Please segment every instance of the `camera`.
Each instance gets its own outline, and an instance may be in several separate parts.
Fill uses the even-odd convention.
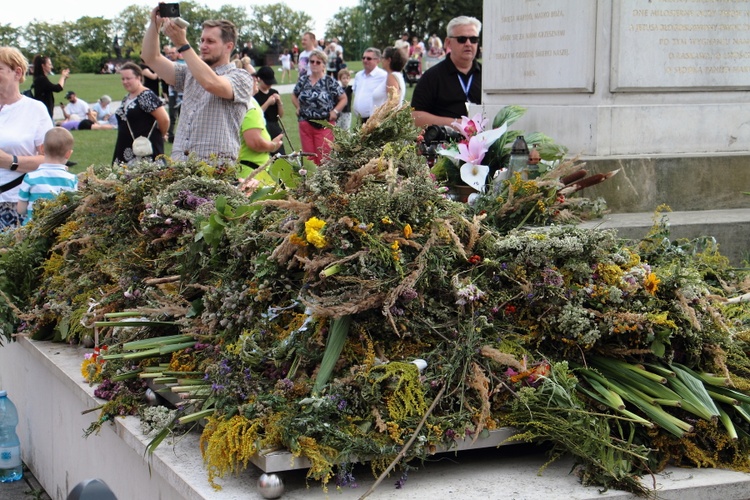
[[[426,157],[429,166],[432,167],[438,155],[438,150],[442,145],[451,141],[457,141],[463,138],[462,134],[451,127],[434,125],[431,125],[425,128],[421,136],[421,140],[418,144],[418,150],[420,154]]]
[[[180,17],[180,12],[179,3],[159,3],[159,16],[163,18],[176,18]]]
[[[454,141],[462,139],[461,133],[450,127],[434,125],[430,125],[424,130],[423,137],[423,141],[427,144],[445,143],[452,140]]]

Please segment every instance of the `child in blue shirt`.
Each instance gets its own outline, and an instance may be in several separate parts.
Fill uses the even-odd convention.
[[[66,164],[73,151],[74,138],[69,131],[61,127],[55,127],[46,132],[42,149],[44,156],[44,161],[37,169],[26,174],[20,187],[19,198],[16,209],[21,216],[25,216],[23,224],[27,223],[32,217],[34,202],[39,199],[54,199],[61,191],[76,191],[78,186],[78,177],[68,171]]]

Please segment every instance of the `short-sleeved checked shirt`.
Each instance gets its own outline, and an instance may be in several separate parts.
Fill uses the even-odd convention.
[[[224,160],[235,162],[238,156],[240,145],[240,125],[248,109],[248,103],[252,95],[253,84],[251,75],[245,70],[236,68],[232,63],[215,68],[216,74],[230,79],[234,96],[232,100],[218,97],[205,90],[195,79],[185,64],[175,64],[175,89],[179,92],[184,92],[180,115],[171,156],[173,160],[184,161],[192,154],[207,161],[214,155],[219,161]]]

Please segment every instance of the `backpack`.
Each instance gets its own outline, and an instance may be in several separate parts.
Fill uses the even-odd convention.
[[[34,85],[32,84],[30,88],[21,92],[22,94],[23,95],[28,97],[34,99],[35,97],[33,93]]]

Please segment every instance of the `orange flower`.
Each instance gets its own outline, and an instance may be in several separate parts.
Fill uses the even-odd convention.
[[[658,285],[660,284],[660,279],[656,275],[656,274],[652,272],[647,275],[644,281],[644,288],[650,295],[655,295],[658,289]]]

